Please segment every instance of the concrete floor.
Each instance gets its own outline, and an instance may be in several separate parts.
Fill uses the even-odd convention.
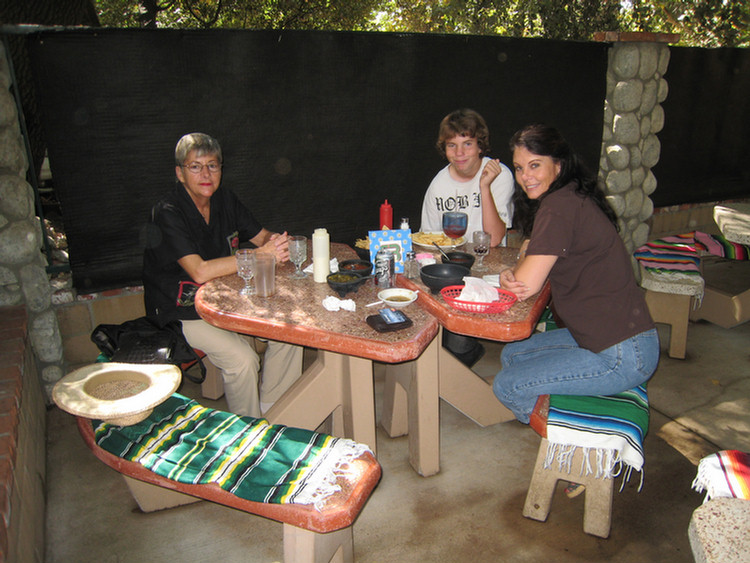
[[[568,500],[559,484],[546,524],[522,518],[521,511],[539,443],[538,435],[517,421],[481,428],[444,402],[441,406],[441,473],[428,479],[417,476],[408,463],[407,438],[390,439],[380,430],[378,434],[378,456],[383,468],[383,477],[354,526],[355,556],[357,563],[412,562],[628,562],[693,562],[687,532],[692,511],[702,503],[702,496],[690,489],[699,458],[720,449],[750,450],[750,322],[730,330],[706,323],[690,323],[686,360],[675,360],[666,356],[667,328],[660,326],[663,357],[650,385],[651,427],[645,442],[645,476],[642,492],[637,492],[638,478],[614,496],[611,538],[604,540],[582,533],[583,495]],[[174,560],[183,562],[266,563],[282,561],[282,524],[204,502],[150,514],[140,512],[120,476],[93,457],[80,438],[71,416],[54,407],[48,412],[47,563],[114,563]],[[489,377],[497,371],[500,345],[488,342],[488,352],[474,370]],[[198,398],[197,385],[185,384],[181,392]],[[379,412],[382,377],[376,368],[377,407]],[[223,403],[203,402],[220,408]]]

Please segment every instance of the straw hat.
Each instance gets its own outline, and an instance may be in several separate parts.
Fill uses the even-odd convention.
[[[155,406],[163,402],[178,388],[181,381],[181,370],[176,366],[169,364],[132,364],[111,362],[113,363],[98,363],[86,366],[69,373],[57,382],[53,389],[52,396],[54,401],[62,410],[77,416],[101,420],[115,425],[124,426],[135,424],[147,418]]]

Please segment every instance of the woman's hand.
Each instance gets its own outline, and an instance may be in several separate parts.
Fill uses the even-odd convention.
[[[522,301],[533,295],[529,287],[523,282],[516,279],[514,271],[510,268],[508,268],[500,273],[499,278],[500,284],[502,288],[514,293],[520,301]]]
[[[509,287],[502,286],[516,294],[521,301],[535,294],[541,290],[552,269],[558,258],[556,255],[534,255],[524,256],[516,265],[510,273],[506,274],[505,279]],[[501,285],[503,281],[503,276],[508,270],[500,274]]]
[[[289,244],[287,231],[281,234],[277,233],[271,234],[267,242],[258,249],[258,252],[262,252],[274,254],[278,263],[282,263],[288,261],[290,256],[288,245]]]

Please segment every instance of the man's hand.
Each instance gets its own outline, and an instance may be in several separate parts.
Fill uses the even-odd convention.
[[[495,159],[489,161],[485,166],[480,177],[480,187],[489,188],[492,182],[499,176],[502,171],[499,159]]]

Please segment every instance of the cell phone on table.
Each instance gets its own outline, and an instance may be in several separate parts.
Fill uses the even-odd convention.
[[[398,330],[412,326],[412,321],[401,311],[394,308],[385,308],[378,311],[378,315],[371,315],[366,318],[367,323],[378,332],[386,332]]]

